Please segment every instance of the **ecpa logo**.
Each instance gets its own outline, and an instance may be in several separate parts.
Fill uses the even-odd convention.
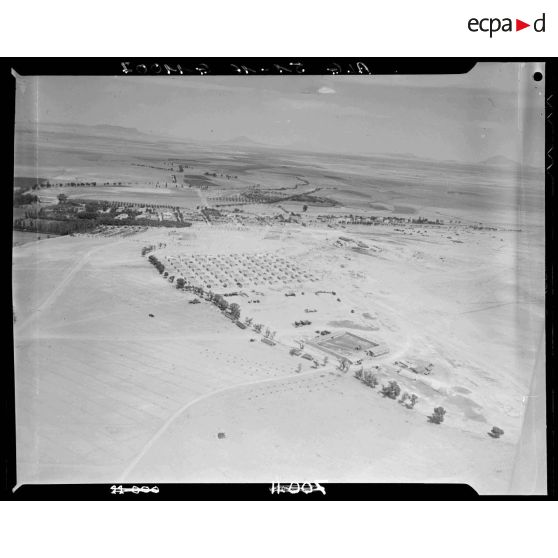
[[[484,18],[480,19],[476,18],[471,18],[468,22],[468,29],[472,32],[488,32],[491,39],[495,32],[507,32],[520,31],[531,26],[532,25],[519,19],[515,18],[515,30],[513,26],[512,18]],[[532,27],[535,32],[545,32],[545,12],[542,16],[534,21]]]

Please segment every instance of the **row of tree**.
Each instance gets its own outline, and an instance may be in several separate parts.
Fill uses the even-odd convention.
[[[78,233],[85,233],[95,228],[97,224],[95,221],[85,220],[75,220],[67,221],[40,219],[16,219],[13,226],[15,230],[25,231],[29,231],[48,234],[63,235]]]
[[[152,255],[149,256],[149,260],[159,272],[161,274],[163,274],[165,267],[156,257],[156,256],[152,254]]]
[[[378,376],[371,371],[364,371],[362,366],[356,370],[354,376],[368,386],[374,389],[379,383]],[[396,400],[401,393],[401,388],[396,381],[389,381],[387,385],[382,385],[380,392],[384,397]],[[408,392],[404,392],[398,402],[410,409],[413,409],[418,400],[418,396],[415,394],[409,394]]]
[[[47,182],[42,184],[38,183],[33,185],[32,189],[35,190],[42,188],[61,187],[76,187],[93,186],[93,187],[97,186],[97,181],[93,182],[76,182],[54,183]],[[104,185],[122,185],[122,182],[112,182],[114,183],[105,182]]]
[[[202,287],[191,285],[187,285],[184,278],[180,277],[175,280],[175,285],[177,289],[190,292],[212,303],[222,311],[228,313],[233,320],[238,321],[241,317],[241,306],[237,303],[229,303],[223,295],[209,291],[205,291]],[[276,331],[272,331],[267,326],[264,331],[264,325],[258,323],[254,324],[252,318],[246,317],[244,321],[245,325],[253,328],[255,332],[262,334],[266,338],[271,340],[275,339]],[[157,266],[157,262],[162,266],[155,256],[151,255],[149,258],[152,264]]]

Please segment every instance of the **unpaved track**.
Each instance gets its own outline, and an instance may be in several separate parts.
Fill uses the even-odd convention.
[[[35,311],[34,311],[15,328],[15,336],[20,336],[28,325],[42,312],[50,307],[64,291],[75,276],[83,267],[87,262],[90,256],[108,246],[104,243],[103,245],[95,247],[84,253],[73,266],[64,278],[53,290],[39,306]],[[110,244],[111,247],[122,242],[122,240]]]
[[[165,422],[149,441],[145,445],[139,453],[127,467],[118,480],[119,483],[132,482],[129,477],[133,470],[154,445],[165,433],[172,424],[187,410],[194,405],[215,395],[241,388],[264,383],[268,383],[282,381],[290,379],[316,375],[321,374],[328,370],[324,368],[308,372],[291,374],[284,376],[257,380],[226,387],[203,395],[189,402],[180,408],[170,417]]]

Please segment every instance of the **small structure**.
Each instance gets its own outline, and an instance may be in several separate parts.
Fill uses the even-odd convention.
[[[271,346],[275,346],[276,344],[275,342],[268,338],[264,337],[261,340],[262,342]]]
[[[127,213],[123,213],[116,215],[114,218],[117,220],[124,220],[129,218],[129,217]]]
[[[374,347],[373,347],[367,351],[367,354],[372,357],[376,357],[390,353],[389,352],[389,348],[385,345],[378,345]]]

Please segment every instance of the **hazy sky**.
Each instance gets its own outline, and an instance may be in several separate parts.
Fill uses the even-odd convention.
[[[231,140],[240,136],[267,145],[331,152],[367,154],[384,153],[407,153],[430,158],[476,161],[499,155],[531,164],[542,164],[544,143],[543,100],[544,82],[533,82],[534,66],[527,64],[480,64],[470,74],[453,76],[261,76],[200,77],[17,77],[16,120],[22,122],[40,122],[95,125],[104,124],[131,127],[144,132],[206,142]]]

